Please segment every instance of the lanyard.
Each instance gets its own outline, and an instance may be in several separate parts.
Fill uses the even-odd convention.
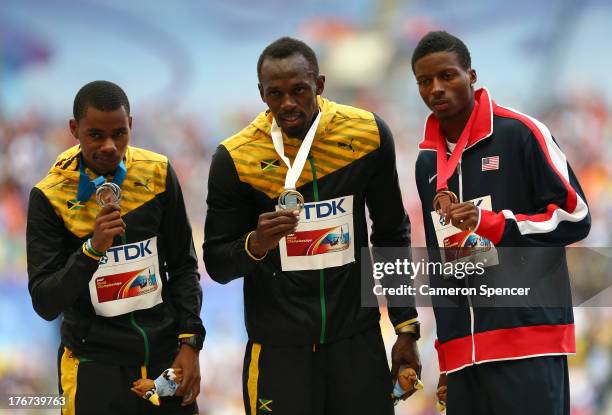
[[[448,180],[453,174],[458,164],[462,154],[467,144],[473,122],[475,120],[478,107],[478,103],[475,102],[472,112],[465,126],[449,159],[446,158],[447,148],[446,142],[444,138],[439,139],[437,143],[437,185],[436,190],[439,191],[448,189]]]
[[[97,187],[106,182],[105,176],[99,176],[94,179],[90,179],[86,172],[82,156],[80,156],[79,165],[80,165],[79,169],[80,173],[78,186],[77,199],[82,202],[87,202],[95,192]],[[116,184],[120,187],[126,176],[127,170],[123,160],[122,159],[116,171],[112,182]]]
[[[285,181],[285,189],[294,189],[304,167],[308,155],[313,142],[314,138],[321,116],[321,112],[320,109],[318,114],[306,135],[299,149],[292,166],[289,158],[285,156],[282,134],[281,130],[274,118],[271,129],[271,134],[274,147],[277,153],[286,165],[288,169]]]

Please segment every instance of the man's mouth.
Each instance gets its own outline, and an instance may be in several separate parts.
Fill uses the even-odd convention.
[[[433,101],[432,102],[432,108],[436,111],[443,111],[449,108],[449,101],[447,100],[435,100]]]
[[[284,123],[288,123],[291,124],[296,122],[300,120],[301,119],[301,115],[299,114],[284,114],[286,115],[282,115],[279,117]]]
[[[120,163],[119,162],[119,158],[117,157],[101,157],[99,156],[94,159],[99,163],[107,165],[116,164]]]

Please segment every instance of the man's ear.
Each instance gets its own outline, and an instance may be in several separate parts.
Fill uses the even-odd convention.
[[[258,84],[258,88],[260,95],[261,98],[264,103],[265,103],[264,95],[264,91],[262,86],[259,82]]]
[[[78,123],[75,119],[71,119],[70,121],[69,119],[69,126],[71,133],[72,134],[74,138],[78,140]]]
[[[475,70],[473,69],[469,69],[468,72],[470,79],[470,84],[473,88],[474,85],[477,81],[477,74]]]
[[[316,80],[316,94],[318,95],[322,95],[323,91],[324,91],[325,77],[324,75],[319,75]]]

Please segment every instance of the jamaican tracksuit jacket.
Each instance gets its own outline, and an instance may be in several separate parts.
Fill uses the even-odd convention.
[[[541,122],[514,110],[497,105],[490,97],[486,88],[476,91],[475,116],[468,142],[455,172],[448,182],[449,189],[456,193],[462,202],[490,196],[492,209],[480,209],[480,220],[474,234],[500,248],[499,265],[487,267],[483,276],[463,280],[432,278],[430,284],[469,286],[499,278],[500,270],[513,270],[503,275],[529,276],[534,287],[555,288],[558,301],[548,307],[474,307],[473,298],[465,297],[455,299],[454,307],[435,307],[438,339],[436,343],[441,372],[452,372],[476,363],[536,356],[570,354],[576,352],[569,282],[564,246],[586,238],[590,228],[590,216],[583,192],[564,155],[548,130]],[[417,185],[422,205],[428,248],[439,248],[431,212],[432,201],[436,193],[436,151],[439,140],[444,140],[437,118],[432,113],[427,120],[416,166]],[[521,247],[519,257],[503,247]]]
[[[196,256],[179,182],[166,157],[143,149],[128,147],[124,161],[128,173],[122,183],[121,215],[127,226],[124,240],[117,238],[100,263],[83,252],[82,245],[92,235],[95,219],[99,211],[95,195],[85,202],[77,199],[79,177],[80,147],[76,146],[61,154],[47,176],[32,189],[29,202],[27,229],[27,256],[30,291],[34,308],[38,314],[47,320],[52,320],[62,314],[61,341],[78,357],[124,365],[137,366],[150,363],[170,361],[177,352],[178,334],[195,334],[204,336],[204,328],[199,316],[202,299]],[[91,179],[93,173],[86,169]]]
[[[204,258],[207,271],[214,280],[224,283],[243,276],[246,325],[250,340],[261,343],[285,345],[326,343],[341,339],[377,326],[380,318],[378,308],[362,308],[360,283],[361,247],[367,247],[366,204],[373,222],[371,240],[374,246],[408,247],[410,243],[410,224],[402,204],[395,163],[394,145],[390,131],[382,120],[370,112],[338,104],[318,97],[322,114],[309,156],[296,187],[305,197],[306,204],[303,214],[325,216],[347,211],[352,197],[352,216],[348,215],[342,239],[345,248],[354,250],[354,261],[339,266],[301,271],[282,272],[280,248],[270,251],[262,261],[253,260],[245,250],[245,238],[249,232],[256,229],[259,214],[274,211],[278,196],[283,190],[287,169],[276,153],[270,135],[272,116],[269,112],[261,113],[248,127],[221,143],[214,155],[209,176],[207,203],[208,207],[205,227]],[[391,321],[396,325],[417,317],[415,308],[391,308]],[[297,139],[283,137],[286,155],[294,158],[302,142]],[[324,257],[325,253],[305,255],[300,257],[307,261]],[[310,249],[320,249],[312,242]]]

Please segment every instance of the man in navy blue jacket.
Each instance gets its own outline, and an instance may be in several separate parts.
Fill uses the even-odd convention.
[[[517,111],[497,105],[486,89],[475,90],[476,72],[472,69],[469,51],[461,40],[445,32],[429,32],[418,44],[413,54],[412,65],[422,99],[432,113],[427,119],[416,167],[416,181],[422,205],[428,249],[434,248],[446,262],[461,260],[475,252],[487,254],[488,263],[483,276],[476,278],[454,279],[431,278],[431,286],[477,287],[494,281],[503,285],[513,276],[529,283],[533,293],[529,307],[513,302],[510,307],[483,306],[479,295],[463,295],[445,299],[453,307],[442,307],[440,299],[434,300],[438,339],[436,343],[441,371],[448,379],[448,406],[450,414],[570,414],[567,356],[576,352],[570,288],[564,246],[586,238],[590,228],[590,216],[583,192],[565,157],[549,131],[542,123]],[[548,296],[547,302],[532,303]]]

